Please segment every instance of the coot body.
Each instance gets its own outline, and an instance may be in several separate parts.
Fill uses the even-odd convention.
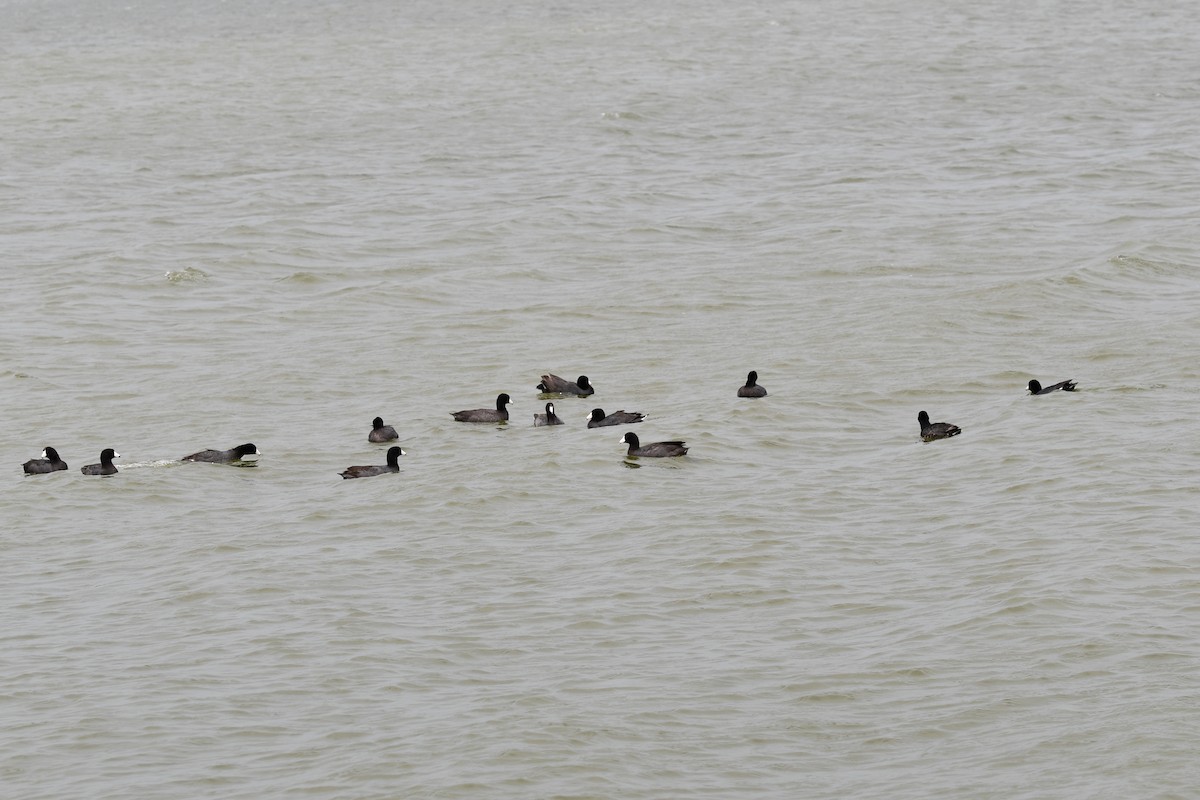
[[[376,443],[382,443],[399,439],[398,434],[392,426],[384,424],[381,417],[375,417],[372,423],[372,429],[368,436],[369,442]]]

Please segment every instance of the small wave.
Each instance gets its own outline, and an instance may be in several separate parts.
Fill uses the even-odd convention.
[[[173,284],[182,283],[200,283],[209,280],[209,274],[195,267],[189,267],[182,270],[174,271],[167,271],[164,276],[168,282]]]
[[[277,282],[282,283],[315,284],[322,283],[324,279],[315,273],[301,271],[294,273],[288,276],[278,279]]]
[[[119,470],[124,471],[135,469],[162,467],[177,465],[183,463],[174,459],[158,459],[160,460],[131,462],[127,463],[123,462],[117,464]]]
[[[608,111],[600,113],[600,118],[606,120],[625,120],[640,121],[644,119],[642,115],[635,112],[623,111]]]
[[[1146,274],[1161,276],[1188,276],[1196,274],[1194,267],[1178,262],[1153,260],[1136,256],[1119,255],[1110,259],[1110,263],[1119,268],[1125,274],[1137,275]]]

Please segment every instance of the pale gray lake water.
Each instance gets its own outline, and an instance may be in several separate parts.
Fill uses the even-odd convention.
[[[1192,3],[667,2],[576,2],[0,2],[0,415],[0,797],[24,800],[250,798],[1187,798],[1200,786],[1200,430],[1200,281],[1200,24]],[[539,374],[591,377],[596,397],[557,401],[566,426],[534,429]],[[340,469],[385,460],[365,437],[376,414],[400,430],[402,473],[343,482]],[[624,430],[692,446],[679,461],[629,463],[619,440]],[[184,453],[252,441],[264,452],[253,469],[176,462]],[[462,426],[448,412],[491,405],[502,390],[515,400],[508,425]],[[647,412],[635,428],[585,429],[592,407]],[[957,439],[921,444],[917,411],[963,427]],[[71,469],[27,478],[19,464],[55,445]],[[81,476],[105,446],[122,452],[115,477]],[[1077,393],[1029,397],[1028,379],[1079,381]],[[750,368],[771,394],[760,401],[734,397]]]

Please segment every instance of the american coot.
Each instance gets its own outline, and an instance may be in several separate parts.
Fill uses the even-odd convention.
[[[383,421],[381,417],[375,417],[372,423],[373,427],[368,437],[369,442],[376,443],[381,443],[399,439],[398,434],[392,426],[384,425]]]
[[[1076,382],[1072,380],[1063,381],[1046,387],[1042,387],[1038,380],[1029,380],[1028,387],[1030,394],[1035,395],[1046,394],[1057,390],[1068,391],[1075,391],[1076,387]]]
[[[247,456],[256,456],[261,455],[254,443],[245,443],[229,450],[222,450],[209,449],[197,452],[183,457],[180,461],[193,462],[220,463],[229,463],[241,460]]]
[[[505,406],[511,403],[511,397],[506,393],[502,393],[496,398],[496,409],[479,409],[451,412],[455,421],[464,422],[489,423],[509,420],[509,413]]]
[[[941,422],[931,423],[928,414],[924,411],[920,411],[918,417],[921,433],[921,437],[923,441],[927,442],[939,439],[952,437],[960,434],[961,430],[958,426],[948,423]]]
[[[43,450],[41,458],[29,460],[22,465],[25,474],[44,474],[67,469],[68,465],[60,457],[55,448],[47,447]]]
[[[544,374],[536,388],[544,393],[559,394],[568,394],[582,396],[591,396],[594,392],[594,388],[590,384],[587,376],[581,375],[574,383],[553,374]]]
[[[101,463],[87,465],[81,468],[81,472],[86,475],[110,475],[115,474],[119,471],[112,463],[114,458],[119,458],[120,454],[116,453],[112,448],[106,448],[100,453]]]
[[[399,473],[398,458],[406,453],[398,446],[391,446],[387,452],[387,465],[352,466],[339,473],[344,479],[369,477],[389,473]]]
[[[602,408],[597,408],[590,411],[587,428],[605,427],[626,424],[640,423],[645,419],[645,415],[638,412],[627,412],[622,410],[606,415]]]
[[[685,455],[689,450],[683,441],[667,441],[657,442],[641,446],[637,434],[627,431],[620,442],[628,444],[627,455],[639,457],[673,457]]]
[[[542,426],[561,425],[565,423],[556,415],[553,403],[548,402],[545,406],[545,413],[534,413],[534,426]]]
[[[764,387],[757,385],[758,373],[752,370],[748,374],[746,384],[738,388],[737,393],[737,397],[754,398],[763,397],[767,396],[767,392]]]

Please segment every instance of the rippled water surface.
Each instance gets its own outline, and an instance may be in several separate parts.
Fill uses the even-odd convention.
[[[1005,798],[1183,798],[1200,782],[1200,549],[1198,205],[1200,26],[1190,4],[788,2],[752,3],[205,2],[0,2],[0,264],[0,453],[0,796],[18,798]],[[596,396],[555,400],[566,426],[533,428],[539,375],[590,376]],[[384,463],[386,447],[365,441],[376,414],[400,431],[402,473],[343,482],[346,465]],[[264,453],[253,468],[179,463],[182,454],[251,441]],[[682,460],[625,459],[623,432],[690,444]],[[507,425],[459,425],[449,412],[492,405],[501,391],[514,398]],[[585,428],[594,406],[648,413],[635,428]],[[953,440],[920,443],[917,411],[963,427]],[[19,464],[55,445],[70,470],[24,477]],[[81,476],[106,446],[122,452],[115,477]],[[1076,394],[1027,395],[1028,379],[1079,381]],[[751,368],[770,394],[759,401],[734,396]]]

